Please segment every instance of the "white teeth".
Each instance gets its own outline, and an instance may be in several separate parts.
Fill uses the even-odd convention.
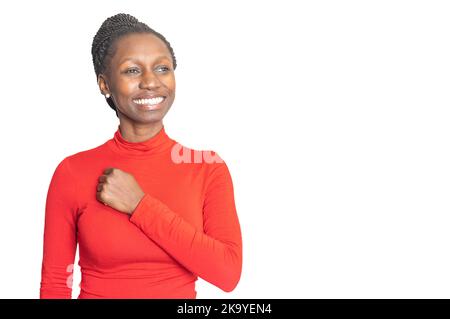
[[[157,98],[145,99],[141,99],[133,100],[133,102],[137,104],[154,105],[161,103],[164,99],[164,97],[155,97]]]

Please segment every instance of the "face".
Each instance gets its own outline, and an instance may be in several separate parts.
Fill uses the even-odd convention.
[[[165,43],[155,35],[146,33],[140,34],[133,33],[119,38],[115,43],[115,51],[109,62],[105,74],[99,74],[99,87],[103,94],[109,93],[116,106],[120,122],[127,121],[142,124],[149,124],[161,121],[170,108],[175,98],[175,79],[171,54]]]

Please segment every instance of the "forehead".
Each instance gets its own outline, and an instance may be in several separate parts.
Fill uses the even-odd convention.
[[[116,49],[113,59],[116,63],[120,64],[128,59],[143,60],[153,60],[165,55],[169,60],[171,57],[170,53],[165,43],[155,35],[147,33],[134,33],[132,34],[126,35],[118,39],[115,45]]]

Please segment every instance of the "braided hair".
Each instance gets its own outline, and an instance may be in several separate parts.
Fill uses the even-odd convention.
[[[97,79],[99,74],[106,71],[111,58],[114,54],[116,40],[125,35],[133,33],[148,33],[153,34],[162,40],[166,45],[171,55],[174,71],[176,67],[176,59],[172,48],[169,42],[165,38],[164,36],[129,14],[120,13],[106,19],[102,24],[94,37],[91,50],[94,67]],[[117,118],[118,116],[117,109],[111,97],[105,99],[109,105],[116,113]]]

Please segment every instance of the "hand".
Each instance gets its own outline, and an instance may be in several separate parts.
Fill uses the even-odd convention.
[[[107,168],[98,179],[97,192],[96,196],[97,200],[121,212],[131,215],[145,194],[140,187],[133,175],[132,175],[117,168]]]

